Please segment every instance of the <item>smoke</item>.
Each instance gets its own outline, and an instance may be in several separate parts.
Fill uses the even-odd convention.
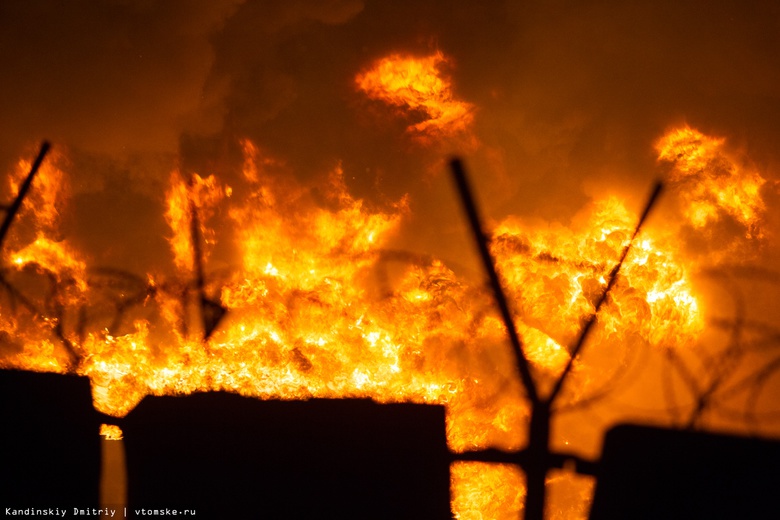
[[[652,144],[667,128],[685,122],[707,134],[723,136],[776,179],[780,112],[780,69],[776,61],[778,7],[773,2],[753,2],[749,8],[738,2],[518,2],[490,3],[329,1],[109,2],[82,1],[66,3],[41,0],[0,6],[0,59],[6,79],[0,86],[0,163],[5,167],[44,136],[73,156],[76,192],[100,192],[111,182],[153,199],[177,162],[187,170],[220,174],[230,182],[241,160],[237,140],[249,137],[303,179],[320,174],[342,161],[346,180],[356,194],[383,204],[411,192],[415,223],[430,222],[430,232],[408,240],[410,248],[430,247],[446,254],[460,227],[449,224],[457,215],[441,157],[458,150],[461,143],[445,141],[426,147],[404,135],[405,121],[362,96],[354,86],[354,76],[373,61],[392,52],[425,55],[440,51],[448,57],[456,96],[477,107],[474,131],[481,146],[469,156],[483,200],[497,218],[512,213],[565,221],[590,197],[607,190],[628,196],[638,204],[651,178],[659,175]]]
[[[186,2],[79,2],[39,1],[3,4],[0,19],[2,45],[0,53],[5,77],[0,93],[0,103],[4,116],[2,135],[4,156],[9,153],[8,147],[43,137],[83,151],[120,157],[129,153],[175,152],[181,132],[191,129],[216,131],[221,124],[220,111],[215,105],[221,100],[204,96],[204,86],[215,57],[208,39],[236,9],[236,1],[190,3]]]

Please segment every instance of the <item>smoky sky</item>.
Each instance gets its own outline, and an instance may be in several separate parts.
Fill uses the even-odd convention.
[[[568,219],[590,198],[614,191],[639,204],[659,171],[652,145],[670,127],[688,123],[706,134],[727,137],[729,147],[771,179],[780,178],[780,8],[773,2],[703,1],[630,2],[616,1],[483,2],[403,1],[103,1],[72,1],[16,1],[0,3],[0,163],[5,168],[44,138],[69,154],[74,191],[71,229],[87,247],[100,252],[107,263],[127,261],[132,269],[142,269],[164,251],[163,193],[172,168],[220,175],[228,184],[238,182],[240,157],[237,139],[250,138],[267,153],[286,162],[289,172],[305,183],[341,163],[351,192],[379,206],[411,194],[410,231],[402,247],[457,258],[467,243],[444,163],[451,153],[464,153],[487,213],[496,217],[511,213],[545,219]],[[409,121],[356,91],[353,77],[377,59],[392,53],[428,56],[439,49],[450,58],[448,69],[456,96],[476,107],[472,132],[477,144],[466,150],[458,140],[421,144],[404,132]]]

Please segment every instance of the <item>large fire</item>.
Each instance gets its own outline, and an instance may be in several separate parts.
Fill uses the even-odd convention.
[[[216,176],[172,174],[166,200],[171,249],[180,277],[172,279],[151,272],[142,279],[117,276],[113,283],[105,283],[106,272],[97,272],[57,233],[57,215],[64,210],[66,175],[53,160],[41,170],[32,190],[45,201],[27,205],[12,242],[4,249],[3,304],[0,308],[1,365],[39,371],[75,372],[92,378],[96,409],[115,416],[123,416],[146,395],[175,394],[207,390],[227,390],[264,399],[305,399],[313,397],[368,397],[381,402],[398,401],[446,404],[448,443],[454,452],[490,447],[520,449],[528,413],[505,341],[505,333],[486,289],[458,276],[440,260],[393,255],[385,245],[402,227],[410,206],[404,198],[381,210],[349,195],[338,164],[315,190],[263,173],[261,165],[268,160],[254,144],[245,140],[243,177],[252,190],[242,198]],[[516,315],[516,322],[539,380],[551,379],[567,363],[571,344],[632,233],[637,217],[616,197],[595,201],[570,225],[533,226],[511,217],[493,227],[491,246]],[[702,308],[690,285],[691,270],[672,235],[650,227],[639,236],[600,319],[589,348],[605,351],[646,348],[692,349],[703,326]],[[509,518],[517,515],[523,493],[522,474],[508,466],[456,462],[452,467],[453,509],[458,518]],[[687,214],[695,226],[706,221],[714,206],[731,214],[755,233],[754,221],[760,216],[759,177],[732,183],[719,170],[712,173],[712,183],[685,193],[686,180],[673,178],[692,205]],[[194,316],[196,309],[191,220],[196,213],[199,222],[206,276],[205,291],[229,310],[225,319],[206,342]],[[660,159],[677,161],[679,176],[694,171],[688,163],[717,149],[718,142],[687,128],[669,133],[659,144]],[[430,86],[442,106],[425,105],[404,82],[387,91],[411,96],[403,103],[429,111],[430,120],[414,128],[421,132],[436,122],[466,121],[467,108],[458,106],[438,78]],[[570,404],[589,397],[607,375],[602,368],[578,362],[564,399]],[[208,270],[209,252],[219,245],[221,225],[232,224],[240,257],[230,269]],[[368,91],[381,92],[373,74],[398,73],[407,78],[417,70],[410,61],[394,56],[359,79]],[[30,166],[22,161],[11,177],[17,180]],[[698,177],[711,175],[706,164],[694,170]],[[569,518],[580,505],[555,514]],[[434,68],[441,58],[433,56],[426,63]]]

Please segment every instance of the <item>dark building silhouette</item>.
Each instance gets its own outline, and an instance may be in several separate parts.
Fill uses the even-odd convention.
[[[99,414],[93,409],[89,378],[83,377],[8,370],[0,370],[0,484],[0,505],[14,509],[61,507],[97,507],[99,502],[100,459],[101,451],[99,431],[100,423]]]
[[[123,421],[128,470],[128,509],[162,507],[197,510],[198,517],[241,519],[299,518],[380,519],[451,519],[449,484],[449,455],[446,444],[444,407],[408,404],[379,404],[366,400],[265,401],[219,392],[177,397],[146,397]]]
[[[606,435],[590,520],[623,519],[751,519],[780,517],[780,502],[778,498],[780,487],[780,442],[717,434],[628,425],[621,425],[609,430]]]
[[[446,445],[444,407],[412,404],[378,404],[368,400],[342,399],[315,399],[307,401],[263,401],[218,391],[179,397],[147,397],[124,419],[116,421],[124,429],[128,476],[128,519],[136,508],[195,510],[198,518],[263,519],[273,518],[406,519],[451,519],[449,468],[451,457]],[[595,464],[597,483],[590,519],[596,519],[780,518],[780,441],[620,424],[606,433],[601,461]],[[0,369],[0,483],[0,501],[5,509],[99,507],[100,450],[99,423],[107,418],[94,410],[88,378]]]

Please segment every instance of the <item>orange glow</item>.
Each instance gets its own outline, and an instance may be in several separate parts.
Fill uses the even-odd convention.
[[[451,466],[452,480],[452,505],[456,519],[463,520],[499,519],[503,520],[517,519],[523,508],[524,492],[524,478],[522,472],[517,468],[508,465],[467,462],[456,462]],[[507,489],[516,489],[521,491],[515,493],[507,494]]]
[[[203,255],[208,256],[210,247],[215,241],[215,234],[213,230],[205,226],[205,222],[212,216],[215,208],[225,197],[229,197],[231,192],[230,187],[221,186],[213,175],[203,178],[197,174],[193,174],[190,183],[186,182],[178,171],[171,175],[170,187],[166,197],[167,207],[165,218],[171,229],[176,231],[169,239],[171,246],[175,264],[179,268],[189,271],[193,271],[193,252],[190,233],[191,225],[192,210],[197,209],[201,235],[203,236],[206,247],[201,246]]]
[[[115,425],[101,424],[100,431],[100,435],[109,440],[123,440],[123,433],[120,427]]]
[[[669,132],[655,144],[659,160],[671,163],[673,167],[669,180],[684,193],[685,215],[695,228],[701,228],[729,217],[743,225],[747,239],[762,237],[761,223],[766,207],[760,192],[766,181],[761,175],[742,166],[729,156],[725,149],[725,139],[710,137],[690,127],[683,127]]]
[[[130,319],[121,333],[103,325],[78,333],[70,319],[62,322],[63,335],[82,355],[76,371],[91,378],[96,409],[117,416],[126,415],[145,395],[176,394],[207,390],[226,390],[264,399],[306,399],[314,397],[369,397],[381,402],[404,401],[447,405],[447,440],[453,452],[492,447],[520,449],[528,414],[501,323],[486,290],[461,278],[439,260],[399,262],[391,288],[378,281],[388,265],[387,246],[410,210],[405,197],[381,210],[349,194],[340,165],[335,165],[317,192],[261,170],[266,166],[279,166],[246,140],[244,174],[252,193],[238,201],[218,178],[194,176],[191,186],[174,172],[167,195],[166,218],[171,229],[170,248],[181,274],[172,283],[148,274],[148,295],[142,304],[154,318]],[[637,217],[615,198],[595,202],[569,230],[561,226],[539,229],[512,217],[495,227],[491,246],[517,316],[517,324],[539,378],[550,378],[568,361],[568,348],[631,234]],[[691,345],[703,326],[700,312],[675,242],[647,231],[640,236],[593,336],[592,350],[633,348],[645,345],[679,349]],[[195,201],[206,246],[219,239],[212,222],[218,206],[234,230],[240,257],[230,273],[211,276],[208,290],[230,311],[205,345],[198,336],[181,331],[191,305],[177,289],[191,282],[190,200]],[[507,518],[517,513],[524,493],[518,471],[509,467],[464,463],[452,467],[453,507],[458,518]],[[59,318],[46,311],[40,316],[6,314],[6,307],[0,307],[0,333],[21,340],[13,349],[0,351],[2,365],[45,371],[63,371],[68,368],[57,338],[50,334]],[[20,270],[34,261],[46,271],[78,281],[62,297],[72,314],[99,295],[84,276],[85,264],[74,253],[57,252],[56,243],[41,237],[9,254],[10,268]],[[599,374],[578,361],[565,398],[572,402],[586,395]],[[46,328],[27,326],[24,321],[48,323]]]
[[[596,299],[606,285],[606,278],[630,239],[636,219],[617,198],[609,198],[595,203],[580,224],[565,228],[559,226],[531,229],[511,217],[498,224],[494,234],[492,249],[521,322],[517,327],[523,337],[530,360],[540,369],[558,373],[569,357],[562,345],[572,345],[585,318],[593,313]],[[691,345],[703,329],[703,321],[696,299],[691,292],[690,279],[673,241],[663,236],[652,237],[644,232],[623,264],[619,281],[611,293],[611,304],[603,310],[592,342],[605,348],[611,345],[630,345],[627,335],[632,332],[651,345],[663,345],[666,338],[675,337],[674,346]]]
[[[408,127],[407,132],[423,137],[450,135],[466,131],[473,120],[473,106],[454,97],[452,83],[450,79],[443,74],[442,67],[449,60],[439,51],[427,57],[417,57],[394,54],[378,60],[367,70],[357,75],[355,79],[357,87],[372,99],[376,99],[403,110],[423,116],[423,120]]]
[[[22,215],[31,213],[36,228],[45,230],[50,233],[58,226],[61,213],[67,202],[70,190],[67,176],[58,165],[65,162],[61,153],[55,150],[49,153],[47,160],[43,162],[36,175],[34,181],[35,189],[31,190],[22,209]],[[8,178],[8,183],[11,193],[16,194],[22,182],[31,169],[32,161],[26,159],[18,161],[16,167]]]
[[[56,274],[59,281],[67,280],[78,285],[79,292],[87,290],[86,271],[86,263],[78,257],[77,253],[71,249],[64,241],[57,242],[39,234],[33,242],[14,252],[11,257],[11,261],[15,268],[20,269],[31,267],[44,270],[49,273]]]

